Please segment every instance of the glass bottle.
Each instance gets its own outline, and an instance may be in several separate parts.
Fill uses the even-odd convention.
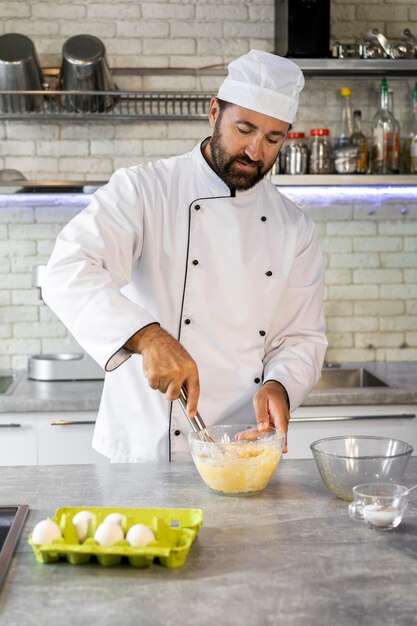
[[[353,131],[353,120],[351,104],[351,89],[348,87],[342,87],[341,94],[343,100],[342,107],[342,115],[339,129],[334,141],[334,149],[336,150],[351,145],[351,138]]]
[[[395,120],[390,112],[388,108],[388,87],[386,78],[382,78],[380,88],[380,106],[372,121],[372,174],[388,174],[393,173],[392,164],[393,140],[393,135],[395,127]]]
[[[361,174],[366,174],[368,169],[368,148],[367,141],[366,137],[362,131],[361,120],[361,110],[355,110],[353,115],[354,119],[354,131],[351,138],[353,145],[357,147],[356,168],[356,173]]]
[[[399,173],[400,167],[399,165],[400,161],[400,126],[398,121],[395,117],[394,108],[394,95],[393,90],[389,88],[388,91],[388,109],[393,117],[394,121],[394,126],[392,140],[392,150],[391,154],[392,164],[392,169],[393,173]]]
[[[351,137],[353,133],[353,119],[350,99],[351,95],[351,90],[348,86],[341,89],[341,94],[343,101],[341,122],[334,143],[334,167],[337,173],[342,174],[350,174],[356,172],[357,148],[353,144]]]
[[[330,140],[330,131],[326,128],[314,128],[310,130],[310,135],[312,139],[310,147],[309,161],[309,165],[308,169],[310,174],[328,174],[333,172],[333,167],[332,148]]]
[[[417,173],[417,83],[415,83],[413,94],[413,109],[412,118],[411,139],[409,152],[410,156],[410,173],[415,174]]]

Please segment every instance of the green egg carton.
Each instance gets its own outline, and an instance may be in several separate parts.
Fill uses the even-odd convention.
[[[85,564],[95,559],[100,564],[106,566],[116,565],[127,560],[132,566],[140,568],[148,567],[156,560],[164,567],[175,568],[183,565],[192,544],[198,533],[203,521],[203,511],[199,509],[177,508],[147,508],[101,507],[81,506],[83,507],[62,507],[57,509],[52,519],[61,528],[62,538],[56,539],[50,544],[35,544],[30,533],[29,542],[33,549],[36,559],[42,563],[52,563],[64,558],[68,562],[75,565]],[[151,528],[155,536],[155,540],[144,547],[131,547],[125,538],[110,547],[103,547],[94,538],[95,530],[108,514],[115,512],[122,514],[123,518],[121,525],[125,535],[133,524],[141,523]],[[94,515],[85,541],[81,544],[72,520],[75,514],[83,510],[88,510]]]

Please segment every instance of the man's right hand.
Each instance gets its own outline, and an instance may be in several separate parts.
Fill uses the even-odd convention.
[[[178,341],[156,323],[143,328],[136,333],[126,342],[125,347],[134,352],[141,354],[143,359],[143,371],[150,387],[166,395],[167,399],[173,401],[179,397],[181,386],[185,385],[187,392],[187,413],[191,418],[196,415],[200,390],[197,365],[190,355]]]

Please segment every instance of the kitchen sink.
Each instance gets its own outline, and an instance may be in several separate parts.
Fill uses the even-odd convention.
[[[5,374],[0,374],[0,395],[4,395],[9,394],[13,391],[19,379],[19,373],[9,373]]]
[[[0,376],[0,394],[5,394],[14,382],[14,377],[10,375],[2,375],[4,376]]]
[[[383,387],[390,386],[380,378],[365,368],[359,368],[323,369],[321,378],[316,385],[314,389],[356,388]]]

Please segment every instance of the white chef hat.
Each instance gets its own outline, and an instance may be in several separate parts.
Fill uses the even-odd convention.
[[[229,73],[219,89],[217,97],[226,101],[290,123],[294,121],[298,106],[299,94],[304,85],[304,76],[298,65],[288,59],[266,52],[252,49],[250,52],[236,59],[228,65]]]

